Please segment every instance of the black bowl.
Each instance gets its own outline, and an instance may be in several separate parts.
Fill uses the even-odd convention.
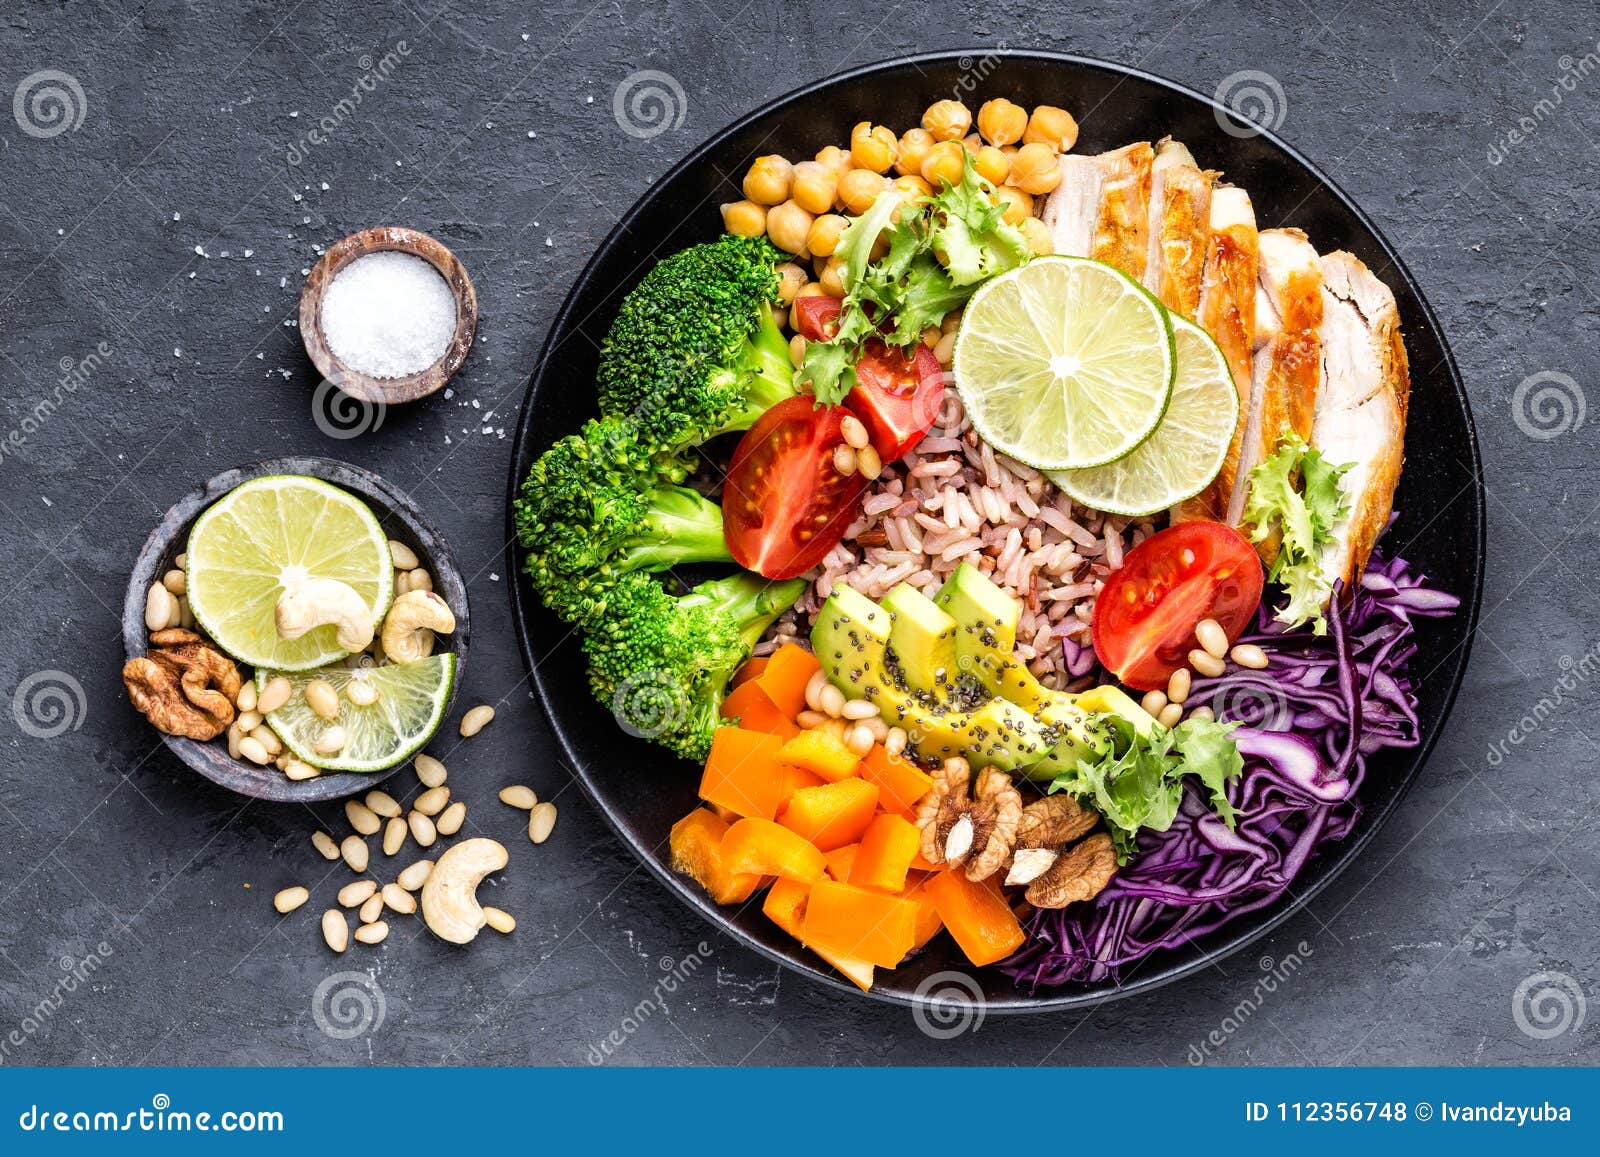
[[[976,974],[992,1011],[1029,1011],[1082,1006],[1160,986],[1246,946],[1304,906],[1361,852],[1406,795],[1443,727],[1465,671],[1480,600],[1484,547],[1484,505],[1477,444],[1466,395],[1437,321],[1396,252],[1354,203],[1285,143],[1238,120],[1209,98],[1134,69],[1044,52],[975,50],[922,56],[865,67],[803,88],[768,105],[713,137],[649,189],[590,260],[555,320],[529,385],[512,465],[511,492],[552,437],[570,431],[595,412],[593,381],[597,349],[623,295],[658,256],[719,234],[717,203],[741,198],[737,181],[754,156],[771,151],[798,158],[847,139],[851,125],[864,118],[894,126],[912,126],[930,101],[955,94],[972,105],[994,96],[1063,106],[1082,118],[1079,152],[1091,153],[1169,134],[1189,145],[1203,167],[1219,168],[1250,193],[1262,225],[1299,225],[1322,252],[1344,247],[1359,256],[1393,288],[1402,316],[1412,368],[1407,464],[1395,502],[1401,516],[1385,542],[1464,600],[1458,616],[1425,624],[1419,635],[1421,746],[1411,752],[1386,752],[1374,760],[1362,791],[1363,814],[1350,838],[1326,848],[1302,873],[1291,901],[1245,916],[1187,947],[1154,956],[1122,983],[1070,988],[1036,998],[1019,992],[995,969],[972,970],[946,939],[895,971],[880,970],[871,996],[897,1003],[917,1003],[919,983],[947,968]],[[670,871],[665,849],[670,825],[696,804],[697,769],[624,732],[586,690],[577,639],[518,581],[512,598],[523,654],[568,761],[613,828],[673,894],[754,950],[845,993],[858,992],[763,916],[755,902],[736,910],[718,908],[691,881]],[[518,573],[514,547],[507,567]]]
[[[175,557],[184,551],[191,526],[202,511],[243,482],[270,475],[295,474],[311,476],[343,488],[367,502],[388,537],[409,545],[433,576],[435,589],[455,614],[457,628],[449,637],[449,647],[457,656],[457,672],[450,702],[462,684],[471,629],[466,584],[447,544],[407,494],[375,474],[351,464],[318,457],[291,457],[267,460],[225,471],[188,493],[168,510],[141,549],[131,574],[121,623],[127,658],[145,655],[149,641],[144,619],[145,598],[152,584],[175,565]],[[273,766],[261,766],[231,757],[223,739],[203,742],[162,733],[166,745],[188,766],[219,785],[246,796],[278,802],[308,803],[344,797],[376,787],[407,762],[377,773],[329,773],[309,780],[291,781]]]

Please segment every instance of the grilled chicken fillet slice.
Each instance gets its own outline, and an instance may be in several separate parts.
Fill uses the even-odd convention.
[[[1325,546],[1319,563],[1328,582],[1343,580],[1346,591],[1352,590],[1390,516],[1394,491],[1401,472],[1410,375],[1393,293],[1354,256],[1341,250],[1322,257],[1321,388],[1317,398],[1310,442],[1331,464],[1352,464],[1339,483],[1350,512],[1333,529],[1333,541]]]
[[[1169,309],[1193,321],[1197,314],[1210,232],[1211,175],[1201,172],[1188,148],[1167,137],[1156,144],[1152,166],[1149,200],[1148,245],[1142,283]]]
[[[1147,141],[1095,156],[1067,154],[1060,158],[1062,181],[1048,199],[1041,218],[1051,230],[1054,253],[1102,260],[1139,281],[1143,277],[1148,257],[1149,201],[1154,150]]]

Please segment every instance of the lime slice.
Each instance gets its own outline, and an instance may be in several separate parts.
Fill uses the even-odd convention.
[[[393,566],[385,535],[371,510],[354,495],[315,478],[277,474],[239,485],[203,512],[191,530],[188,543],[187,592],[195,618],[207,634],[235,659],[256,666],[288,671],[315,668],[346,657],[332,625],[320,627],[293,641],[278,637],[274,608],[288,585],[310,578],[337,579],[350,585],[369,603],[376,623],[387,609],[393,594]]]
[[[256,676],[258,692],[276,675],[285,674],[294,688],[286,704],[265,718],[296,758],[325,770],[371,772],[391,768],[422,747],[438,729],[455,681],[456,656],[448,652],[408,663],[350,669],[340,666],[310,672],[290,673],[258,669]],[[329,721],[312,712],[303,695],[304,687],[315,678],[328,681],[339,694],[339,715]],[[315,748],[318,740],[335,727],[342,728],[347,739],[341,751],[320,755]],[[356,705],[345,692],[350,683],[365,682],[377,696],[370,705]]]
[[[1085,469],[1049,472],[1049,477],[1074,500],[1095,510],[1138,517],[1158,513],[1201,492],[1216,476],[1223,463],[1237,420],[1240,403],[1225,359],[1217,344],[1201,327],[1181,317],[1172,316],[1176,355],[1175,381],[1170,405],[1156,431],[1130,454],[1110,464]]]
[[[966,305],[954,352],[954,382],[976,430],[994,449],[1037,469],[1063,469],[1096,466],[1124,457],[1148,437],[1160,421],[1171,394],[1174,367],[1173,334],[1163,306],[1139,284],[1109,265],[1086,258],[1041,257],[984,285]]]

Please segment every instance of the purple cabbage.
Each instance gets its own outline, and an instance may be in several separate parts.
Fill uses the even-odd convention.
[[[1271,665],[1261,672],[1230,665],[1221,677],[1195,679],[1189,703],[1210,703],[1219,718],[1241,723],[1234,735],[1246,765],[1227,793],[1238,814],[1233,831],[1216,816],[1192,784],[1169,831],[1141,833],[1136,856],[1091,904],[1034,913],[1027,922],[1028,941],[1001,969],[1028,990],[1120,978],[1124,970],[1158,950],[1178,948],[1249,912],[1278,903],[1322,843],[1347,837],[1359,814],[1358,792],[1369,755],[1384,749],[1415,747],[1419,741],[1415,686],[1408,667],[1415,652],[1414,619],[1451,615],[1460,599],[1430,587],[1401,559],[1383,560],[1375,554],[1347,606],[1336,596],[1325,636],[1283,629],[1264,602],[1254,626],[1238,642],[1255,643],[1268,653]]]

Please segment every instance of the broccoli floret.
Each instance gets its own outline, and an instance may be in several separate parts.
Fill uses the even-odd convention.
[[[774,584],[751,573],[704,583],[682,596],[673,596],[654,578],[637,572],[621,576],[606,597],[603,609],[585,628],[584,642],[592,690],[630,733],[651,738],[688,759],[703,760],[709,750],[728,683],[770,624],[799,597],[806,585],[802,579]]]
[[[717,435],[747,429],[767,408],[797,393],[788,345],[771,312],[780,295],[776,265],[784,256],[766,240],[726,236],[717,241],[690,247],[658,262],[625,300],[602,346],[597,378],[602,414],[633,420],[645,441],[672,451],[697,446]]]

